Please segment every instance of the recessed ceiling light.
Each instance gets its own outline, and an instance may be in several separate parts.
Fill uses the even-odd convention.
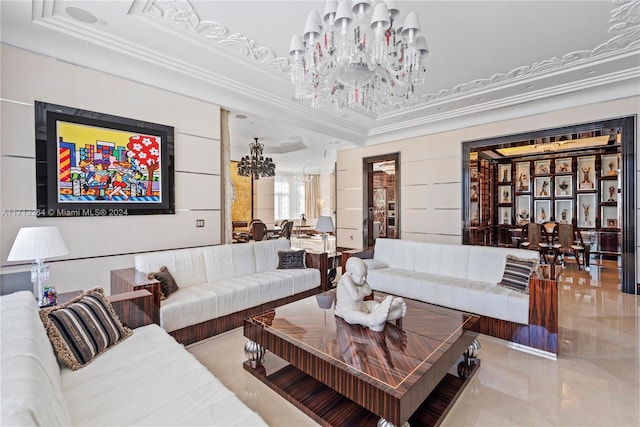
[[[81,22],[89,24],[95,24],[98,20],[93,14],[83,9],[76,7],[68,6],[70,7],[65,8],[65,12],[72,18]]]
[[[235,118],[240,120],[244,120],[247,119],[247,116],[243,114],[239,114],[235,115]]]

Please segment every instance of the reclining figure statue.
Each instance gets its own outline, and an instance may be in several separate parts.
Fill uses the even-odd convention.
[[[396,320],[406,315],[407,306],[402,298],[390,295],[380,302],[373,300],[363,299],[373,293],[366,280],[367,268],[361,258],[351,257],[346,261],[346,271],[337,284],[335,314],[350,324],[357,324],[368,327],[373,331],[380,332],[384,329],[386,322]]]

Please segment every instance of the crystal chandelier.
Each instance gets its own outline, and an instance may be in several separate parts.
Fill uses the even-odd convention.
[[[297,181],[302,183],[306,183],[311,181],[312,180],[312,176],[305,173],[305,168],[303,165],[302,175],[296,176],[293,178]]]
[[[416,87],[424,83],[425,69],[421,63],[428,53],[426,39],[421,35],[417,13],[409,12],[404,19],[396,19],[400,12],[395,0],[353,0],[327,0],[322,20],[318,11],[311,11],[307,19],[303,36],[295,35],[291,39],[290,54],[293,58],[291,69],[291,80],[295,87],[295,99],[311,99],[311,107],[318,108],[330,101],[339,112],[345,107],[365,112],[375,112],[390,108],[393,100],[400,99],[408,100],[414,97]]]
[[[245,177],[253,176],[253,178],[257,180],[261,177],[270,177],[275,176],[275,165],[270,157],[264,158],[263,155],[264,144],[258,142],[258,138],[254,138],[255,142],[250,143],[249,147],[250,151],[250,155],[242,157],[242,158],[238,165],[238,174]]]

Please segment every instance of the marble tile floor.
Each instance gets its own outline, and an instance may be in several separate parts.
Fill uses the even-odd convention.
[[[509,348],[505,342],[484,335],[480,336],[482,366],[441,426],[640,426],[640,401],[639,298],[619,292],[619,272],[616,262],[593,260],[589,272],[579,271],[571,263],[559,275],[560,354],[556,362]],[[251,408],[259,413],[269,425],[278,427],[317,426],[315,422],[242,369],[244,358],[242,328],[237,329],[190,346],[188,350],[206,366]]]

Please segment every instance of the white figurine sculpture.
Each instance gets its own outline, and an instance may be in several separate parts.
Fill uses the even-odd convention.
[[[383,330],[388,320],[397,320],[405,315],[407,309],[406,304],[402,298],[389,295],[381,302],[373,300],[364,300],[365,297],[370,295],[372,291],[366,280],[367,268],[361,258],[353,257],[346,262],[346,272],[342,276],[337,285],[335,315],[340,317],[350,324],[357,324],[368,327],[373,331],[379,332]]]

